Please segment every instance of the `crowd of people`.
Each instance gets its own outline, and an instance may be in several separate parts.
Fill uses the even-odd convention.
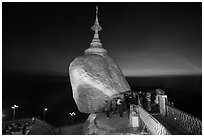
[[[154,106],[159,103],[154,103],[159,100],[156,97],[156,95],[163,94],[165,93],[159,93],[162,91],[158,90],[151,90],[147,92],[139,92],[129,91],[118,94],[117,96],[110,101],[111,100],[106,100],[106,106],[104,110],[106,114],[107,118],[109,118],[111,113],[114,116],[116,116],[118,113],[121,118],[123,116],[123,112],[125,111],[129,113],[130,105],[132,104],[136,105],[140,104],[143,108],[150,112],[153,105]]]
[[[123,112],[125,111],[129,112],[130,104],[134,104],[136,105],[138,104],[137,93],[135,92],[130,91],[122,93],[121,93],[111,100],[112,101],[106,100],[106,106],[104,110],[106,114],[107,118],[109,118],[111,113],[114,116],[116,116],[118,113],[121,118],[123,116]]]

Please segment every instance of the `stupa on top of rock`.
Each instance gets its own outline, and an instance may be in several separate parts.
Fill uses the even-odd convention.
[[[99,38],[99,34],[98,32],[102,30],[102,28],[99,24],[98,17],[98,7],[96,7],[96,17],[94,25],[90,28],[94,31],[95,31],[95,33],[89,48],[85,50],[85,55],[92,54],[98,54],[103,56],[107,54],[107,50],[105,50],[102,46],[102,44]]]
[[[103,28],[99,25],[98,16],[98,7],[96,7],[96,17],[94,25],[91,28],[95,33],[92,41],[89,48],[85,50],[85,52],[83,56],[76,57],[71,63],[69,67],[69,73],[72,89],[74,99],[80,112],[87,113],[92,113],[99,112],[104,109],[105,105],[106,105],[106,101],[113,99],[117,95],[122,92],[129,91],[130,87],[126,79],[121,70],[118,66],[107,54],[107,50],[104,49],[101,42],[99,38],[99,32]]]

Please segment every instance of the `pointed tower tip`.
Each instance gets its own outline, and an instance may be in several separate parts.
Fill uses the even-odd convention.
[[[98,6],[96,6],[96,20],[94,21],[98,22]]]
[[[96,32],[97,30],[97,32],[102,30],[102,28],[99,24],[98,17],[98,6],[96,6],[96,16],[94,25],[91,27],[92,30]]]
[[[107,53],[107,52],[104,48],[103,50],[102,44],[99,38],[99,34],[98,32],[102,30],[102,28],[99,24],[98,17],[98,6],[96,6],[96,17],[95,22],[93,26],[91,28],[95,33],[89,48],[85,50],[85,54],[95,53],[96,54],[101,54],[103,55]]]

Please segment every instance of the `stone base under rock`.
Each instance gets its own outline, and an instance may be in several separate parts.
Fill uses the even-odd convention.
[[[85,122],[83,130],[83,134],[88,135],[120,135],[137,134],[141,134],[142,130],[144,129],[142,125],[140,127],[136,128],[132,128],[129,122],[129,115],[127,111],[126,111],[124,112],[123,113],[123,117],[120,117],[118,113],[117,115],[110,114],[109,118],[107,118],[105,113],[101,112],[102,113],[90,114],[90,115],[86,122]]]

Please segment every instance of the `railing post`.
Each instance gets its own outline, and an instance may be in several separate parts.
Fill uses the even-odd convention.
[[[129,116],[130,120],[130,125],[134,128],[138,128],[139,126],[139,119],[137,110],[137,106],[132,104],[131,106],[130,104],[130,118]]]
[[[163,114],[161,115],[166,116],[167,112],[166,107],[167,100],[166,102],[167,98],[167,95],[158,95],[159,101],[160,114]]]

